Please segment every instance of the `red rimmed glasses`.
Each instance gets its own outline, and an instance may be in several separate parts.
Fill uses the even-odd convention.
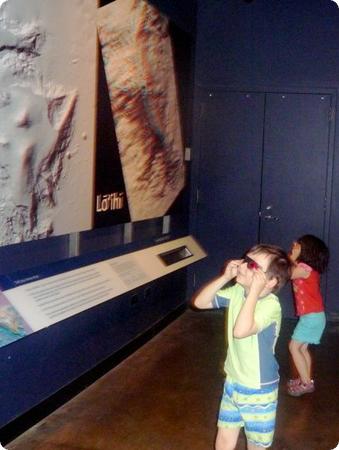
[[[255,261],[247,255],[244,256],[243,261],[246,263],[249,270],[258,270],[258,269],[265,273],[261,265],[260,265]]]

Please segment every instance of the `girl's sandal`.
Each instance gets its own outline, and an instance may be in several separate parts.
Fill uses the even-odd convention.
[[[289,379],[287,383],[287,386],[288,388],[296,386],[300,384],[301,384],[301,379],[299,378],[295,378],[293,379]]]
[[[288,394],[291,396],[298,397],[303,395],[307,393],[311,393],[314,392],[315,389],[313,380],[310,381],[312,382],[305,384],[301,383],[292,387],[292,386],[288,388]]]

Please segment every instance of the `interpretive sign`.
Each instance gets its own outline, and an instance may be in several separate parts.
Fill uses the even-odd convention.
[[[5,345],[33,332],[52,325],[69,317],[109,300],[113,299],[122,294],[191,264],[207,256],[199,245],[190,235],[186,237],[170,241],[141,250],[62,273],[39,279],[33,275],[20,285],[3,291],[0,295],[0,346]],[[185,257],[172,258],[170,264],[163,260],[164,255],[175,254],[177,249],[180,249],[179,256],[182,252],[185,247]]]

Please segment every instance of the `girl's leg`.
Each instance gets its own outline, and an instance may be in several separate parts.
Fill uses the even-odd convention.
[[[301,351],[304,356],[306,363],[307,367],[307,371],[309,380],[313,379],[312,378],[312,360],[310,352],[308,348],[308,344],[306,343],[304,343],[301,347],[300,351]]]
[[[236,448],[238,438],[240,430],[240,428],[234,428],[218,427],[217,437],[216,438],[215,449],[218,450],[235,450]]]
[[[289,349],[298,372],[301,380],[303,384],[307,384],[311,382],[309,371],[309,367],[310,361],[306,358],[308,358],[302,350],[302,348],[305,344],[292,339],[289,344]]]

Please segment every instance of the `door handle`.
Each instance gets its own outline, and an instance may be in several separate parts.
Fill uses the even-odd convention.
[[[269,221],[279,221],[279,217],[270,215],[266,215],[262,218],[264,218],[264,220]]]

